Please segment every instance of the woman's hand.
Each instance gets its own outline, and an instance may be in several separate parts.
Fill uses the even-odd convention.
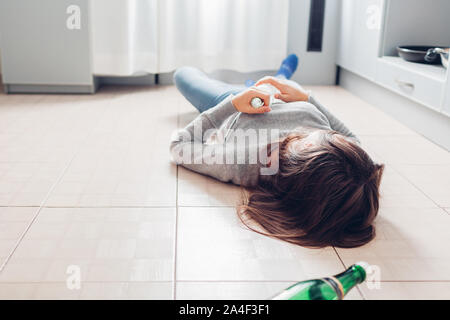
[[[268,112],[272,111],[269,105],[270,101],[270,95],[263,91],[259,90],[255,87],[250,87],[250,88],[240,93],[233,98],[232,101],[233,106],[240,112],[250,114],[259,114]],[[264,101],[264,105],[259,108],[252,107],[251,102],[254,97],[257,97]]]
[[[264,77],[255,84],[255,86],[262,84],[269,84],[273,86],[278,89],[281,93],[275,95],[274,97],[281,100],[285,102],[308,101],[309,97],[309,93],[293,86],[287,83],[281,79],[274,77]]]

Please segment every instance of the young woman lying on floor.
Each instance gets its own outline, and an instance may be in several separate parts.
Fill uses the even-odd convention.
[[[238,208],[238,214],[243,223],[256,232],[306,247],[357,247],[367,243],[375,237],[374,221],[379,207],[379,188],[384,165],[376,164],[360,146],[357,138],[346,126],[299,85],[289,79],[297,66],[296,56],[292,55],[286,58],[276,76],[263,78],[250,88],[228,84],[211,78],[199,70],[191,67],[184,67],[177,70],[174,75],[175,85],[184,96],[201,114],[188,125],[173,136],[170,148],[173,160],[178,164],[196,172],[227,182],[231,182],[246,188],[242,203]],[[258,108],[252,107],[252,101],[256,97],[265,104]],[[267,83],[277,90],[273,98],[267,90]]]

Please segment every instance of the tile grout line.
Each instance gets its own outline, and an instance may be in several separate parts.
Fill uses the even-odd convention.
[[[176,282],[183,283],[227,283],[231,284],[236,283],[288,283],[286,284],[299,282],[299,279],[283,280],[206,280],[200,279],[198,280],[179,280]],[[105,281],[97,280],[90,280],[88,281],[83,281],[83,283],[106,283],[110,284],[119,283],[130,283],[134,284],[151,283],[172,283],[172,280],[145,280],[141,281],[121,280],[111,280]],[[381,283],[446,283],[444,284],[450,283],[450,280],[382,280]],[[37,281],[19,281],[4,281],[0,282],[0,284],[39,284],[46,283],[44,284],[67,283],[63,280]]]
[[[439,204],[434,200],[426,193],[419,187],[415,184],[405,175],[401,173],[397,167],[402,165],[404,164],[398,163],[390,163],[385,159],[378,153],[372,150],[375,154],[378,157],[388,166],[392,169],[409,183],[417,190],[421,193],[438,207],[443,210],[445,211],[443,212],[450,214],[450,212],[446,212],[446,207]],[[429,164],[410,164],[408,165],[419,166],[429,166]],[[428,141],[432,144],[437,146],[442,149],[442,150],[447,151],[446,149],[430,141]],[[435,166],[445,166],[448,164],[435,164],[437,165],[432,165]]]
[[[397,168],[397,166],[401,166],[401,164],[389,163],[381,156],[377,153],[375,153],[380,159],[396,173],[405,180],[428,199],[438,208],[442,210],[444,214],[450,215],[450,212],[447,211],[445,207],[440,205],[426,193],[419,187],[414,183],[405,175]],[[392,280],[387,281],[379,281],[382,282],[414,282],[414,281],[406,280],[402,281],[402,280],[397,281],[397,280]],[[359,288],[359,286],[357,286],[358,291],[360,292],[363,297],[364,300],[366,300]],[[432,281],[424,280],[422,281],[415,281],[417,282],[434,282]],[[446,282],[445,279],[444,282]]]
[[[436,206],[444,211],[444,213],[448,213],[443,206],[440,205],[426,193],[409,179],[409,178],[400,172],[397,168],[397,167],[392,164],[389,166],[398,174],[407,181],[417,190],[421,193],[427,198],[435,204]]]
[[[449,214],[450,214],[450,213],[446,211],[444,207],[440,205],[426,193],[409,179],[408,177],[403,174],[398,170],[397,165],[401,165],[402,164],[397,164],[389,163],[381,156],[377,153],[374,153],[396,173],[404,179],[410,184],[418,191],[422,194],[433,203],[437,208],[442,209],[444,213]],[[423,280],[423,281],[397,280],[394,280],[390,281],[380,281],[383,282],[432,282],[434,281]],[[364,300],[366,300],[365,296],[362,293],[358,285],[357,287],[356,287],[363,299]],[[340,260],[341,259],[335,248],[333,246],[333,248],[338,255]],[[374,152],[373,149],[372,152]],[[445,282],[447,281],[442,281]]]
[[[346,268],[346,265],[345,264],[339,255],[335,247],[334,246],[332,247],[338,258],[344,268]]]
[[[199,279],[201,280],[178,280],[178,282],[191,283],[203,282],[208,283],[215,283],[219,282],[224,283],[280,283],[278,282],[285,283],[283,282],[290,283],[295,283],[299,281],[299,279],[283,280],[205,280]],[[386,283],[395,283],[399,282],[404,283],[450,283],[450,280],[382,280],[379,282]],[[159,282],[164,282],[163,280]]]
[[[0,208],[38,208],[41,206],[39,205],[21,205],[23,206],[19,205],[0,205]]]
[[[401,173],[397,167],[397,166],[401,166],[403,164],[390,163],[383,158],[380,154],[375,152],[372,150],[376,156],[380,158],[385,165],[390,167],[394,172],[404,179],[410,184],[418,191],[422,194],[428,199],[437,207],[441,209],[446,213],[450,215],[450,212],[447,211],[445,206],[440,205],[419,187],[415,184],[405,175]],[[430,166],[427,164],[411,164],[409,165],[416,166]],[[439,164],[437,165],[432,165],[435,166],[445,166],[448,164]]]
[[[179,167],[180,166],[176,165],[176,186],[175,193],[176,197],[175,206],[175,222],[174,229],[173,260],[173,267],[172,290],[172,299],[176,301],[177,278],[177,252],[178,246],[177,248],[178,234],[178,225],[179,205],[178,201],[179,197]],[[179,131],[180,121],[180,111],[177,107],[177,126],[176,130]]]
[[[41,203],[37,208],[31,220],[26,227],[13,247],[10,251],[8,255],[0,266],[0,274],[3,270],[7,264],[18,247],[28,231],[39,215],[42,209],[45,208],[45,203],[51,195],[53,191],[62,179],[78,153],[79,152],[75,152],[56,180],[49,189]]]
[[[173,259],[174,259],[173,264],[172,295],[173,300],[176,300],[176,294],[177,272],[177,253],[178,245],[177,247],[178,235],[178,216],[179,212],[178,201],[178,167],[177,165],[176,174],[176,200],[175,215],[174,236],[174,242],[173,246],[174,250]]]
[[[332,247],[335,252],[337,256],[344,268],[345,269],[347,268],[344,262],[338,253],[337,249],[334,246]],[[362,293],[359,287],[359,285],[357,285],[356,288],[360,295],[363,300],[366,300],[364,295]]]
[[[62,206],[56,205],[43,205],[42,208],[61,208],[65,209],[65,208],[86,209],[103,209],[107,208],[118,209],[127,209],[154,208],[172,208],[176,207],[174,205],[160,206],[132,206],[134,205],[126,206],[72,206],[60,205]],[[42,206],[38,205],[34,205],[36,206],[0,206],[0,208],[39,208]]]
[[[9,261],[25,236],[39,215],[42,209],[45,208],[45,204],[51,195],[53,191],[62,179],[72,163],[79,152],[83,144],[79,144],[78,148],[76,148],[67,164],[61,172],[46,194],[43,200],[42,200],[33,217],[13,247],[10,251],[8,255],[0,266],[0,274],[1,274]],[[91,128],[91,133],[87,134],[84,141],[87,141],[91,134],[93,130]],[[104,113],[108,110],[106,107],[103,113]]]

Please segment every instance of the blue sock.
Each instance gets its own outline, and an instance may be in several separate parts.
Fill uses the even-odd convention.
[[[295,71],[296,71],[298,64],[298,57],[294,54],[289,54],[283,61],[280,67],[280,68],[276,74],[276,76],[281,75],[282,75],[287,78],[285,79],[290,79]]]
[[[250,87],[254,85],[256,82],[253,80],[250,79],[245,81],[245,85],[246,87]]]

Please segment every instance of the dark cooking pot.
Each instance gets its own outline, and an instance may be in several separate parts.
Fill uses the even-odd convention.
[[[433,64],[441,64],[441,58],[438,54],[433,56],[426,60],[425,58],[427,54],[428,50],[435,48],[439,46],[398,46],[397,49],[399,56],[407,61],[420,63]]]

